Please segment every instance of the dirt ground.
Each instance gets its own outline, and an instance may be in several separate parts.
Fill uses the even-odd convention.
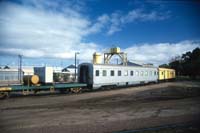
[[[126,88],[114,90],[110,90],[69,95],[49,95],[37,96],[15,97],[0,101],[0,132],[15,132],[19,133],[28,132],[45,132],[52,133],[56,132],[79,133],[105,133],[129,130],[150,127],[168,124],[172,124],[199,120],[200,112],[200,82],[183,81],[179,82],[171,82]]]

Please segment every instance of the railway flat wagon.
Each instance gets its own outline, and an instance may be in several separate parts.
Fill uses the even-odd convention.
[[[0,98],[4,98],[8,96],[10,93],[15,92],[22,92],[23,95],[27,95],[31,93],[34,93],[35,94],[40,91],[47,91],[51,92],[60,91],[61,93],[66,92],[67,92],[71,91],[76,93],[80,91],[83,88],[87,86],[86,84],[76,83],[65,83],[61,84],[56,84],[40,85],[30,85],[32,86],[26,85],[14,85],[2,87],[0,87]]]
[[[174,69],[166,68],[158,68],[159,74],[159,79],[160,81],[169,80],[175,79],[175,70]]]
[[[101,88],[108,86],[126,86],[138,84],[148,83],[153,82],[157,82],[158,78],[158,71],[157,67],[149,66],[129,66],[105,64],[95,64],[87,63],[83,63],[79,65],[78,72],[78,79],[80,83],[84,83],[88,85],[88,88],[97,89]]]

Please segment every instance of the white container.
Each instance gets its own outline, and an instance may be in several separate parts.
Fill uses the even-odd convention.
[[[34,74],[39,76],[40,82],[41,83],[52,83],[53,81],[53,68],[51,67],[34,67]]]

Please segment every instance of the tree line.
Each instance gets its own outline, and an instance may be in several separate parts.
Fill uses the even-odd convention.
[[[195,48],[191,53],[190,51],[185,53],[180,56],[175,56],[177,57],[172,58],[169,64],[165,64],[158,66],[160,67],[164,67],[171,68],[176,70],[176,75],[179,76],[190,76],[191,78],[195,78],[200,76],[200,48],[196,47],[198,48]]]

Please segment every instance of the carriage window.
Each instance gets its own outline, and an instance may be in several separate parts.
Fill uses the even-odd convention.
[[[99,70],[96,70],[96,76],[99,76]]]
[[[118,74],[118,76],[121,76],[121,71],[119,69]]]
[[[145,72],[145,76],[148,76],[148,72],[146,70]]]
[[[124,76],[128,76],[128,71],[127,69],[124,73]]]
[[[136,70],[136,75],[139,76],[139,72],[137,71]]]
[[[103,70],[103,76],[107,76],[107,71],[105,70]]]
[[[111,70],[110,73],[111,76],[114,76],[114,70]]]
[[[156,71],[154,71],[154,75],[156,75]],[[162,73],[163,75],[163,72]]]
[[[133,76],[134,74],[134,72],[132,71],[130,71],[130,75]]]
[[[152,71],[151,72],[150,70],[149,75],[152,76]]]
[[[140,73],[140,76],[143,76],[144,72],[142,70]]]

